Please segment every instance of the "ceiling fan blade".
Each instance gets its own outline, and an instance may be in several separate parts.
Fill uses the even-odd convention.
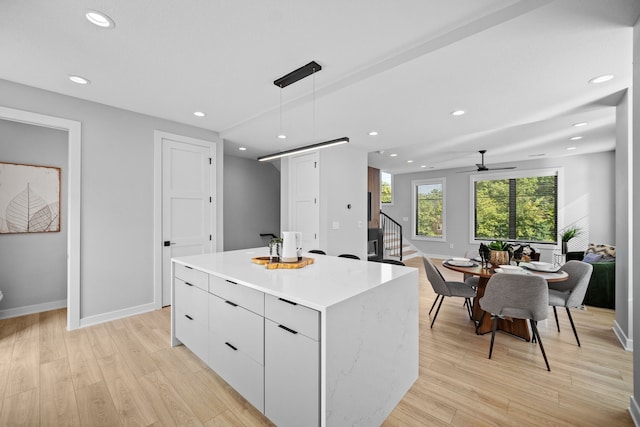
[[[476,169],[473,169],[469,170],[457,171],[457,173],[462,173],[475,172],[479,171]]]
[[[516,167],[514,166],[512,167],[508,167],[492,168],[488,168],[485,170],[504,170],[515,169]]]

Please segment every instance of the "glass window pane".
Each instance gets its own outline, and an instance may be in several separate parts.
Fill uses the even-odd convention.
[[[476,210],[475,215],[475,235],[476,239],[508,240],[509,226],[509,179],[501,180],[489,180],[476,182],[475,203]]]
[[[385,172],[380,172],[381,196],[381,203],[393,203],[392,190],[392,175]]]
[[[433,183],[429,184],[424,184],[416,185],[416,235],[421,236],[436,237],[441,238],[443,235],[443,192],[441,183]]]
[[[547,243],[555,243],[557,234],[557,175],[540,176],[493,180],[479,180],[475,182],[475,238],[482,240],[500,240]]]

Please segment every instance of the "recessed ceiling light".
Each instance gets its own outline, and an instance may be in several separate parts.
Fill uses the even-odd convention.
[[[463,110],[456,110],[450,113],[450,114],[454,116],[460,116],[465,114],[465,111]]]
[[[572,141],[583,139],[583,137],[581,136],[573,136],[575,137],[571,137],[570,140],[574,140]]]
[[[372,136],[377,136],[378,134],[378,132],[376,131],[373,131],[369,132],[369,135]]]
[[[426,168],[428,166],[424,165],[419,166],[422,168]]]
[[[245,151],[248,149],[245,147],[239,147],[239,150],[241,151]]]
[[[393,153],[388,156],[392,157],[396,157],[398,155],[395,153]]]
[[[200,117],[205,117],[206,115],[205,113],[200,111],[197,111],[193,113],[195,116]]]
[[[575,123],[571,125],[574,127],[580,127],[585,126],[589,123],[585,122],[578,122],[580,123]]]
[[[612,75],[604,75],[596,77],[595,77],[589,80],[589,83],[593,83],[596,84],[606,82],[614,78],[614,76]]]
[[[413,160],[407,160],[407,163],[413,163]]]
[[[575,150],[578,148],[576,147],[568,147],[567,150]]]
[[[85,85],[89,84],[90,82],[89,80],[83,77],[75,75],[69,75],[68,78],[73,82],[78,84]]]
[[[278,137],[280,139],[285,139],[287,138],[286,135],[282,134],[279,134]]]
[[[112,18],[101,12],[91,10],[85,14],[86,18],[93,24],[102,28],[115,28],[115,23]]]

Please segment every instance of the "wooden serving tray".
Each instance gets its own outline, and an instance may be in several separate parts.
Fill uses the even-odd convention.
[[[253,263],[261,265],[265,265],[267,269],[298,269],[314,263],[314,258],[303,257],[300,261],[290,262],[284,262],[278,261],[274,262],[270,262],[270,257],[255,257],[251,259]]]

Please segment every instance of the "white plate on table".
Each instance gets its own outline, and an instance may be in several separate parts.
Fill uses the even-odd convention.
[[[550,263],[543,262],[537,261],[533,261],[528,263],[522,263],[520,264],[529,269],[534,271],[545,272],[556,272],[561,268],[558,266],[556,266]]]
[[[461,267],[471,267],[475,265],[470,259],[466,258],[451,258],[446,261],[446,262],[451,265]]]
[[[500,265],[498,269],[493,270],[498,273],[523,274],[527,274],[525,270],[518,266],[506,265]]]

